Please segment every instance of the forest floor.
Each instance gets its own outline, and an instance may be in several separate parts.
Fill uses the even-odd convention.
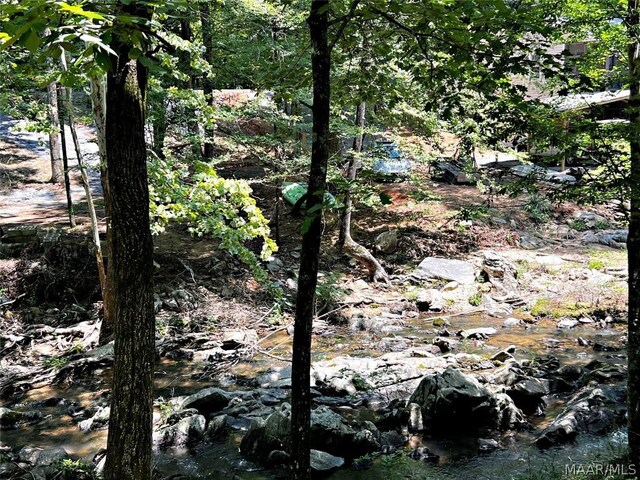
[[[483,252],[493,249],[515,264],[520,277],[521,310],[528,311],[544,296],[558,311],[578,304],[586,313],[589,309],[622,313],[625,308],[626,251],[607,232],[618,232],[622,225],[613,209],[606,206],[583,208],[571,203],[554,204],[543,220],[534,217],[536,205],[525,194],[515,198],[494,196],[488,208],[488,198],[473,185],[454,185],[431,179],[432,167],[417,165],[410,181],[372,184],[374,188],[390,197],[390,205],[371,207],[358,205],[353,217],[352,233],[354,238],[373,252],[394,280],[390,285],[368,283],[367,288],[402,296],[415,289],[402,277],[412,272],[424,258],[432,256],[470,261],[480,268]],[[189,236],[186,227],[173,226],[155,239],[157,302],[164,302],[177,291],[187,290],[199,300],[197,308],[190,311],[191,317],[216,318],[219,334],[230,328],[261,327],[266,334],[277,325],[291,323],[293,313],[288,309],[274,313],[273,302],[260,288],[240,262],[216,248],[216,241]],[[57,228],[69,235],[82,237],[88,232],[89,222],[78,172],[73,169],[71,175],[79,225],[69,229],[64,188],[48,182],[50,166],[43,138],[20,130],[12,120],[0,116],[0,228],[29,225]],[[341,301],[359,280],[368,282],[366,271],[335,248],[339,226],[338,215],[330,211],[326,216],[321,265],[322,276],[320,294],[321,309],[344,313],[345,305]],[[292,215],[285,203],[279,218],[279,250],[266,266],[274,280],[285,286],[294,284],[299,256],[301,219]],[[46,288],[48,297],[34,298],[30,301],[55,303],[56,299],[86,301],[98,299],[97,282],[87,285],[86,278],[68,279],[64,270],[58,284],[83,285],[84,299],[71,292],[71,286],[52,295],[53,288]],[[250,179],[257,202],[274,225],[275,185],[262,178]],[[101,198],[94,143],[90,129],[81,128],[82,149],[89,153],[92,182],[100,214]],[[0,260],[0,270],[12,273],[4,276],[1,291],[18,295],[30,292],[20,291],[16,279],[25,275],[12,270],[21,260],[11,259]],[[479,309],[465,301],[474,294],[463,289],[463,297],[446,300],[445,313],[455,313]],[[397,231],[398,247],[385,253],[376,248],[376,236],[387,231]],[[225,175],[232,176],[239,170],[252,171],[252,160],[247,157],[225,164]],[[83,265],[82,270],[87,275],[94,275],[93,265]],[[180,312],[169,300],[169,317]],[[34,307],[23,299],[11,307]],[[76,275],[79,266],[67,266]],[[41,281],[52,282],[47,274]],[[564,278],[571,273],[571,283]]]

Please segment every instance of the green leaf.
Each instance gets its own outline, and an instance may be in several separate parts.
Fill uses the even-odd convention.
[[[142,54],[143,53],[140,49],[136,48],[133,48],[129,51],[128,56],[129,58],[134,60],[139,58]]]
[[[41,43],[41,39],[40,38],[35,31],[31,30],[31,31],[26,32],[20,40],[20,43],[26,47],[32,53],[36,51]]]
[[[94,59],[98,66],[105,72],[111,71],[112,65],[110,55],[105,52],[106,51],[99,50],[95,55]]]
[[[83,9],[80,5],[71,5],[65,2],[57,2],[61,10],[68,12],[72,14],[82,16],[86,18],[100,20],[105,20],[104,16],[96,12],[87,11]]]

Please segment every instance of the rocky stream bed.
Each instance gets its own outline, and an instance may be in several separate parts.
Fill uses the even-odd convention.
[[[501,478],[588,459],[624,444],[626,359],[624,325],[616,315],[597,309],[563,315],[533,314],[532,289],[523,289],[528,277],[503,253],[486,251],[469,261],[426,258],[414,271],[395,278],[389,287],[354,279],[338,286],[345,292],[338,305],[340,316],[320,315],[314,329],[312,461],[315,472],[337,478]],[[269,324],[269,311],[253,313],[254,321],[236,329],[231,322],[212,331],[196,313],[208,297],[205,287],[175,289],[160,288],[156,297],[158,325],[154,442],[157,478],[276,478],[284,475],[289,440],[290,326]],[[59,478],[64,459],[79,459],[101,471],[108,424],[112,345],[97,347],[99,304],[87,308],[74,303],[65,309],[29,307],[20,313],[27,321],[1,335],[0,478]],[[619,270],[595,271],[572,265],[559,272],[530,271],[529,276],[558,277],[557,289],[571,281],[582,286],[625,281]],[[0,299],[5,326],[11,324],[13,298]],[[277,263],[270,266],[271,273],[286,269]],[[65,326],[55,326],[63,317]]]

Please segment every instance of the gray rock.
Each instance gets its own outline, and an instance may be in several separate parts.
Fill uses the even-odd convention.
[[[281,270],[284,266],[283,261],[278,258],[274,257],[273,256],[269,262],[268,260],[267,266],[266,264],[268,270],[272,273],[275,273]]]
[[[507,388],[506,393],[511,397],[518,408],[529,414],[533,413],[542,414],[546,405],[543,399],[549,392],[549,381],[531,377],[524,377]]]
[[[397,249],[398,241],[398,234],[397,230],[389,230],[391,231],[384,232],[378,235],[375,240],[375,246],[377,250],[386,253],[393,253]]]
[[[227,406],[232,397],[229,393],[221,389],[214,387],[209,387],[185,398],[179,405],[179,409],[184,410],[190,408],[194,408],[205,415],[218,412]]]
[[[487,277],[489,282],[495,289],[498,295],[505,296],[513,296],[517,294],[518,287],[518,283],[516,279],[516,268],[514,264],[508,261],[493,251],[487,251],[482,255],[484,256],[482,268]]]
[[[205,432],[206,420],[204,415],[193,415],[183,418],[173,425],[166,425],[162,426],[153,432],[153,443],[160,448],[190,446],[194,445],[203,439]]]
[[[440,457],[436,454],[432,452],[426,447],[418,447],[410,452],[408,455],[409,458],[420,461],[432,463],[437,463]]]
[[[362,430],[356,430],[345,422],[341,416],[324,406],[320,406],[311,412],[311,447],[316,449],[320,448],[333,455],[347,454],[351,459],[380,449],[379,433],[373,424],[368,424]],[[266,464],[270,452],[277,450],[288,451],[290,440],[290,406],[285,403],[265,420],[259,419],[255,420],[242,440],[240,446],[240,450],[245,456]]]
[[[474,339],[481,340],[485,339],[489,336],[494,335],[498,333],[496,329],[492,327],[482,327],[478,328],[460,331],[459,335],[463,338],[468,339]]]
[[[502,350],[495,354],[491,357],[491,360],[503,363],[510,359],[514,359],[513,354],[514,352],[515,354],[516,348],[513,344],[505,349]]]
[[[316,472],[328,472],[344,466],[344,458],[332,455],[326,452],[314,449],[311,449],[310,454],[310,461],[312,470]]]
[[[510,317],[506,319],[505,319],[503,323],[503,327],[507,328],[521,326],[523,322],[520,319],[516,318]]]
[[[242,439],[240,446],[240,452],[249,458],[261,462],[266,463],[272,451],[277,450],[288,451],[290,440],[290,417],[291,413],[289,404],[283,403],[275,412],[265,419],[258,418],[253,421],[249,429]]]
[[[504,394],[495,394],[480,384],[476,378],[463,374],[451,366],[442,373],[424,377],[408,402],[419,404],[422,410],[423,421],[426,428],[433,431],[466,431],[484,428],[492,428],[507,429],[524,427],[527,423],[522,414],[515,406],[510,397]]]
[[[228,415],[217,415],[210,420],[207,426],[206,433],[207,438],[212,439],[220,438],[226,436],[227,430],[226,431]]]
[[[257,344],[258,338],[258,333],[254,330],[235,330],[225,332],[222,339],[222,349],[227,350],[232,350]]]
[[[417,294],[416,299],[416,306],[419,311],[432,311],[439,312],[444,309],[444,300],[442,294],[437,290],[433,289],[423,290],[425,289],[420,289]]]
[[[108,424],[110,413],[110,407],[98,407],[97,411],[91,418],[81,421],[78,425],[79,429],[83,431],[87,431],[96,430],[106,426]]]
[[[36,465],[50,465],[61,460],[70,458],[65,449],[61,447],[51,447],[47,448],[31,447],[25,446],[20,450],[19,454],[20,460]]]
[[[452,281],[442,287],[442,291],[449,292],[456,290],[459,286],[458,282]]]
[[[494,439],[487,439],[479,438],[478,441],[478,450],[481,452],[491,452],[499,448],[499,446],[498,442]]]
[[[627,368],[625,365],[613,364],[603,364],[591,369],[587,376],[587,380],[594,380],[599,383],[609,383],[621,381],[627,378]]]
[[[471,263],[459,260],[455,260],[435,257],[428,257],[423,260],[412,274],[413,277],[423,280],[442,279],[450,281],[454,281],[462,285],[469,285],[475,283],[475,268]]]
[[[626,424],[626,389],[624,385],[614,386],[586,387],[577,393],[568,403],[564,411],[546,428],[540,434],[536,440],[536,445],[541,448],[546,448],[566,443],[572,440],[580,433],[588,433],[598,435],[607,434],[622,425]]]
[[[617,345],[612,344],[608,344],[599,342],[595,342],[593,345],[593,350],[595,351],[606,352],[616,352],[622,350],[622,347]]]
[[[448,337],[444,337],[438,336],[433,339],[433,345],[437,346],[440,350],[444,353],[454,350],[458,348],[460,343],[459,340],[452,338]]]
[[[411,403],[407,406],[409,413],[409,432],[418,432],[424,430],[425,427],[422,416],[422,410],[420,405],[416,403]]]
[[[615,248],[626,248],[628,230],[607,230],[606,231],[596,232],[585,232],[581,240],[583,244],[600,244],[609,246]]]
[[[11,429],[15,428],[21,424],[31,424],[36,423],[42,420],[42,414],[37,411],[31,411],[25,412],[13,410],[5,407],[0,407],[0,430]]]
[[[162,301],[162,307],[166,310],[176,312],[180,312],[181,308],[178,302],[175,298],[167,298]]]
[[[567,318],[560,320],[557,325],[557,328],[562,329],[569,329],[573,328],[579,324],[579,321],[575,319],[570,318]]]

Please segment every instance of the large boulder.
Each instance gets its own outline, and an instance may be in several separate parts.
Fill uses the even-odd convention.
[[[312,411],[310,431],[311,447],[340,457],[354,458],[380,449],[379,433],[376,427],[369,422],[357,429],[348,424],[342,417],[325,406],[321,406]],[[264,420],[260,419],[255,420],[241,441],[240,450],[244,455],[261,463],[268,463],[271,452],[276,451],[288,451],[290,443],[291,413],[289,404],[284,403],[277,410]]]
[[[206,420],[204,416],[199,414],[197,410],[193,409],[174,413],[169,418],[166,424],[161,426],[153,432],[153,444],[160,448],[192,446],[199,442],[203,439],[205,434]]]
[[[545,398],[550,392],[548,379],[532,377],[528,373],[529,369],[523,369],[519,363],[512,358],[502,367],[484,376],[484,379],[489,383],[503,387],[505,392],[511,397],[517,407],[522,410],[527,414],[542,414],[546,406]]]
[[[626,423],[626,388],[623,384],[616,386],[589,386],[582,389],[570,400],[562,413],[546,428],[541,432],[536,440],[536,445],[541,448],[546,448],[566,443],[574,439],[579,433],[586,433],[601,435],[608,433]]]
[[[526,427],[527,423],[522,413],[515,405],[509,396],[501,393],[495,393],[479,383],[477,379],[472,376],[463,374],[453,367],[448,367],[443,373],[425,376],[408,402],[415,403],[421,407],[424,428],[433,431],[463,431],[476,430],[484,428],[507,429]]]
[[[0,430],[8,430],[17,428],[20,424],[32,424],[41,421],[43,417],[41,413],[37,411],[31,411],[25,412],[13,410],[5,407],[0,407]]]
[[[20,460],[36,465],[51,465],[59,461],[70,458],[65,449],[61,447],[53,447],[45,448],[24,446],[19,453]]]
[[[228,406],[231,399],[232,395],[221,389],[214,387],[209,387],[185,398],[181,403],[179,407],[181,409],[186,409],[195,408],[201,413],[207,415],[207,414],[216,413]]]
[[[241,453],[249,458],[266,464],[272,451],[289,451],[290,438],[291,412],[289,404],[283,403],[279,408],[265,419],[256,418],[241,441],[240,448]]]
[[[426,280],[441,279],[449,281],[454,281],[461,285],[470,285],[475,283],[475,268],[471,263],[459,260],[434,257],[427,257],[421,262],[412,274],[412,276],[420,280]]]

